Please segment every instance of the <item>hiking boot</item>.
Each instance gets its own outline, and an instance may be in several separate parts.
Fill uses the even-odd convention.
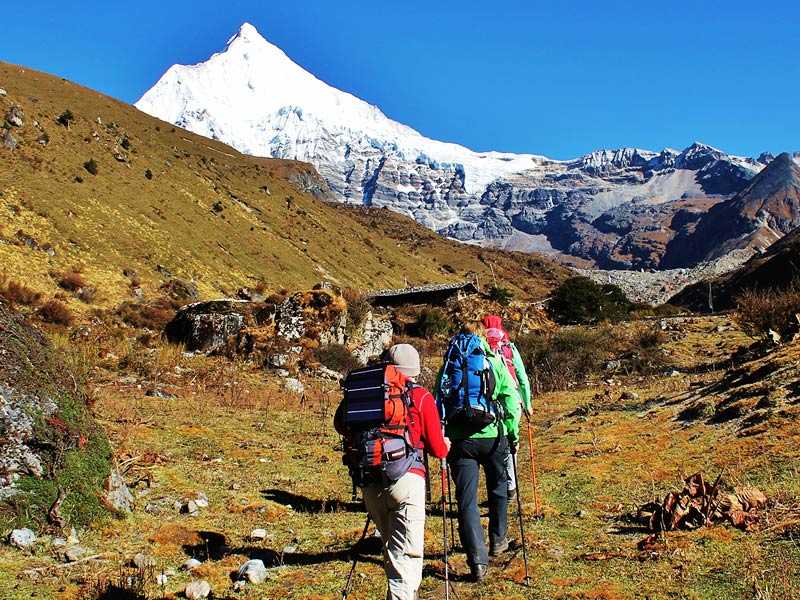
[[[482,582],[486,577],[488,573],[489,565],[479,564],[471,567],[471,577],[474,582]]]
[[[515,501],[517,492],[517,487],[508,489],[507,495],[508,499],[508,502],[511,503]]]
[[[508,550],[510,544],[507,537],[502,540],[496,544],[490,545],[490,551],[489,553],[491,557],[497,557],[499,556]]]

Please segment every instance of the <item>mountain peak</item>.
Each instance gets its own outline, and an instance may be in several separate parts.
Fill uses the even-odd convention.
[[[240,27],[237,33],[230,37],[226,45],[229,47],[238,40],[251,43],[256,42],[268,42],[260,33],[255,26],[248,22],[244,22]]]

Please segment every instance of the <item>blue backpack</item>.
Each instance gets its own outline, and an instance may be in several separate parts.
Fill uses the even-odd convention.
[[[493,423],[500,418],[499,409],[493,398],[496,384],[493,370],[484,350],[481,338],[475,334],[461,333],[453,337],[446,352],[437,396],[443,416],[447,422],[465,425],[469,427],[481,429]]]

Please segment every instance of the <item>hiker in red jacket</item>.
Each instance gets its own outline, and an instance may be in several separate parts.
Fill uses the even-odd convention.
[[[416,445],[417,455],[409,470],[396,481],[388,484],[370,483],[363,487],[363,496],[369,514],[376,525],[384,545],[384,562],[388,585],[386,598],[390,600],[416,600],[417,592],[422,580],[426,492],[426,476],[423,450],[440,460],[447,457],[451,443],[443,434],[438,408],[430,392],[415,383],[415,379],[421,372],[419,354],[412,345],[400,344],[391,347],[385,354],[386,361],[395,366],[412,384],[410,395],[411,402],[409,431],[413,440],[418,440]],[[342,435],[346,435],[341,416],[338,412],[335,421],[336,428]]]

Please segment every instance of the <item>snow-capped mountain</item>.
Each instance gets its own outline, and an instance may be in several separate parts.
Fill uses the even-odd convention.
[[[280,49],[264,39],[252,25],[244,24],[221,51],[199,65],[173,65],[135,105],[145,112],[192,131],[224,142],[252,155],[297,159],[312,163],[326,179],[336,200],[385,207],[404,213],[440,233],[467,242],[498,245],[513,249],[548,251],[585,258],[596,264],[614,267],[658,267],[667,243],[675,234],[668,217],[679,210],[701,212],[743,189],[765,164],[756,159],[735,157],[698,142],[682,151],[668,149],[658,152],[632,148],[598,151],[568,162],[536,155],[473,151],[460,145],[433,140],[383,114],[377,107],[327,84],[297,65]],[[658,232],[658,245],[642,244],[640,233],[646,228]],[[607,226],[609,210],[614,213],[613,223],[629,223],[621,229]],[[631,208],[630,218],[617,218]]]

